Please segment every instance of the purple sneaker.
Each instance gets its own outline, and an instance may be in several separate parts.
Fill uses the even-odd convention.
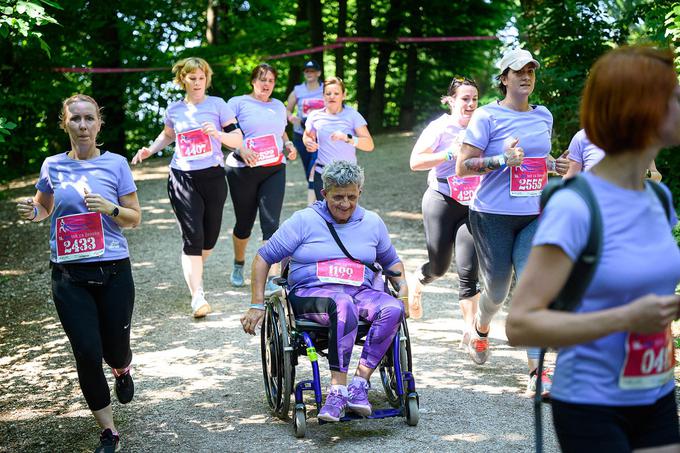
[[[355,376],[348,387],[348,398],[347,405],[349,409],[360,415],[365,417],[370,415],[372,411],[371,405],[368,400],[368,390],[370,387],[369,383],[363,378]]]
[[[345,414],[345,408],[347,404],[347,389],[343,386],[331,386],[324,405],[319,413],[318,418],[325,421],[332,422],[338,422]]]

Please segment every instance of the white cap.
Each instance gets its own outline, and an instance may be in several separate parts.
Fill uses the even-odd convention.
[[[530,52],[526,50],[517,48],[506,52],[498,65],[502,74],[508,67],[516,71],[521,70],[527,63],[534,63],[537,69],[540,67],[539,61],[535,60]]]

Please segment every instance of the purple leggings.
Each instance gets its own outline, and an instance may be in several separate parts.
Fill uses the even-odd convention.
[[[361,365],[374,369],[378,365],[391,343],[400,325],[403,309],[402,303],[387,293],[363,286],[359,287],[337,284],[327,285],[309,288],[296,288],[289,296],[295,314],[297,318],[310,320],[329,327],[328,357],[330,370],[347,373],[353,347],[356,340],[359,320],[367,321],[372,324],[367,334],[360,361]]]

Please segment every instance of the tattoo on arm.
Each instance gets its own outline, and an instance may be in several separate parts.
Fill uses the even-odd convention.
[[[481,175],[497,169],[501,168],[501,164],[498,156],[491,156],[493,157],[480,158],[482,157],[472,158],[468,159],[464,161],[465,168]]]

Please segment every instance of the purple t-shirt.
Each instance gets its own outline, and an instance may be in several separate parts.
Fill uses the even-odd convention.
[[[319,108],[313,108],[318,105],[323,105],[324,101],[323,92],[323,83],[320,83],[319,87],[313,90],[309,90],[305,82],[294,87],[294,91],[297,101],[297,116],[302,119],[306,119],[310,112]],[[304,130],[303,125],[294,124],[294,133],[303,134]]]
[[[273,134],[279,152],[283,151],[283,143],[282,136],[287,125],[287,112],[283,103],[277,99],[272,98],[267,102],[263,102],[256,99],[249,95],[234,96],[226,103],[234,112],[240,126],[244,134],[244,144],[247,139],[251,139]],[[246,164],[236,159],[233,154],[229,154],[226,161],[227,165],[231,167],[245,167]],[[283,160],[284,164],[286,160],[284,156]]]
[[[317,163],[322,165],[316,167],[316,172],[323,172],[323,166],[338,160],[345,160],[351,162],[356,163],[356,148],[351,144],[346,143],[341,140],[334,141],[329,138],[333,132],[338,131],[348,134],[356,135],[356,129],[366,125],[366,121],[360,113],[348,106],[344,106],[342,110],[336,114],[329,114],[326,109],[313,111],[307,118],[306,126],[306,130],[312,131],[316,132],[319,146],[317,153]]]
[[[434,152],[440,152],[445,151],[453,146],[457,146],[461,143],[465,133],[465,129],[460,126],[450,114],[444,114],[435,120],[429,123],[427,127],[423,130],[416,143],[415,147],[420,149],[429,148]],[[438,181],[438,178],[443,179],[455,175],[456,157],[450,161],[445,161],[431,169],[428,173],[428,187],[449,197],[451,192],[447,182]]]
[[[464,142],[482,150],[481,158],[502,155],[513,137],[519,138],[518,146],[523,148],[526,157],[546,158],[551,148],[551,134],[553,122],[552,114],[544,106],[534,106],[531,110],[524,112],[515,111],[494,102],[476,109],[466,130]],[[539,196],[516,197],[510,195],[510,182],[511,172],[510,167],[505,166],[481,176],[481,181],[470,207],[474,211],[497,214],[514,215],[535,215],[539,213]]]
[[[128,163],[124,157],[104,150],[99,157],[87,160],[73,160],[65,152],[46,158],[42,165],[39,179],[35,187],[41,192],[54,195],[54,206],[51,218],[50,241],[51,261],[57,263],[56,224],[59,217],[88,212],[84,200],[85,190],[90,193],[98,194],[110,202],[118,204],[119,198],[137,191]],[[120,228],[109,216],[101,214],[105,247],[103,255],[95,257],[85,258],[74,261],[79,263],[117,260],[129,257],[128,244]]]
[[[568,158],[573,161],[582,165],[582,171],[587,171],[603,159],[605,155],[604,151],[589,141],[584,129],[580,129],[573,137],[568,147],[569,154]]]
[[[284,222],[264,246],[259,249],[258,254],[269,264],[276,263],[287,257],[291,257],[289,271],[288,281],[291,288],[304,287],[314,287],[326,284],[317,278],[317,263],[338,259],[346,259],[346,255],[341,250],[333,238],[325,222],[332,222],[341,241],[352,256],[365,263],[377,262],[384,268],[389,268],[400,261],[392,244],[385,224],[377,214],[358,206],[346,224],[337,224],[329,212],[325,201],[318,201],[309,207],[296,212]],[[374,273],[370,269],[364,266],[364,278],[361,286],[373,286]]]
[[[165,125],[173,129],[176,135],[175,144],[175,153],[170,164],[171,168],[186,171],[199,170],[219,165],[224,167],[224,157],[221,143],[218,139],[204,134],[200,131],[202,123],[208,122],[213,124],[218,131],[222,130],[222,126],[236,116],[221,97],[207,96],[204,101],[196,105],[180,101],[170,104],[166,111],[164,121]]]
[[[621,188],[587,171],[584,176],[592,189],[602,215],[604,238],[602,253],[592,281],[585,293],[581,307],[576,311],[583,313],[603,310],[628,304],[635,299],[650,293],[661,295],[673,294],[680,279],[680,251],[671,233],[672,225],[677,224],[677,216],[673,212],[671,225],[659,200],[650,189],[638,191]],[[672,373],[665,384],[650,389],[631,389],[620,379],[626,353],[627,332],[618,332],[590,342],[560,349],[558,355],[551,394],[552,398],[565,402],[614,406],[651,404],[672,391],[675,385]],[[570,190],[561,190],[552,197],[540,217],[538,228],[533,240],[533,246],[549,244],[559,246],[574,262],[586,244],[590,226],[589,210],[579,195]],[[670,193],[664,185],[665,193],[670,197]]]

